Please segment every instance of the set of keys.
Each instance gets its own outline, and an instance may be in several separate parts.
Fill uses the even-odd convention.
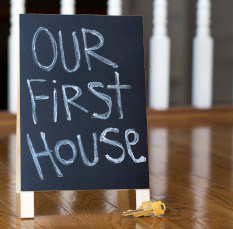
[[[151,201],[146,201],[148,202],[143,202],[141,206],[136,210],[130,210],[123,212],[123,216],[132,216],[136,217],[147,216],[160,216],[164,214],[166,209],[165,204],[160,201],[153,202]]]

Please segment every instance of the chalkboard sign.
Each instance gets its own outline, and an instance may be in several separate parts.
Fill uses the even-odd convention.
[[[142,16],[105,16],[83,15],[42,15],[26,14],[20,16],[20,97],[21,153],[21,191],[61,190],[123,189],[149,189],[146,108],[144,62],[143,35],[143,27]]]

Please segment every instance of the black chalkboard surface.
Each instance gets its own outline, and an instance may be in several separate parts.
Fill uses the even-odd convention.
[[[21,158],[21,191],[114,189],[149,189],[146,108],[144,62],[143,35],[143,27],[142,16],[105,16],[83,15],[42,15],[26,14],[20,16],[20,92]]]

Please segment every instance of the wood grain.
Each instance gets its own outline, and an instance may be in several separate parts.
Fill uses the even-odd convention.
[[[152,200],[161,200],[166,204],[167,210],[164,217],[142,218],[123,217],[122,212],[131,208],[135,208],[135,190],[129,190],[67,191],[41,192],[35,192],[35,219],[21,220],[19,209],[20,205],[19,196],[15,194],[16,178],[16,151],[15,116],[0,112],[0,228],[135,228],[139,229],[146,228],[232,228],[233,222],[233,143],[233,107],[223,107],[205,111],[201,111],[190,108],[169,110],[165,112],[148,111],[148,131],[150,176],[151,196]]]

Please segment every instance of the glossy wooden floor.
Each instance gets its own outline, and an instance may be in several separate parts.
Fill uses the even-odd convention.
[[[39,192],[35,193],[35,220],[19,220],[19,197],[15,193],[15,159],[16,152],[15,117],[4,113],[0,113],[0,228],[110,228],[185,228],[189,229],[196,228],[233,228],[233,112],[233,108],[218,108],[210,111],[199,111],[191,109],[178,109],[167,112],[158,112],[148,111],[148,128],[151,197],[152,200],[162,200],[167,206],[165,217],[145,218],[136,219],[122,216],[122,211],[135,207],[135,191],[77,191]]]

